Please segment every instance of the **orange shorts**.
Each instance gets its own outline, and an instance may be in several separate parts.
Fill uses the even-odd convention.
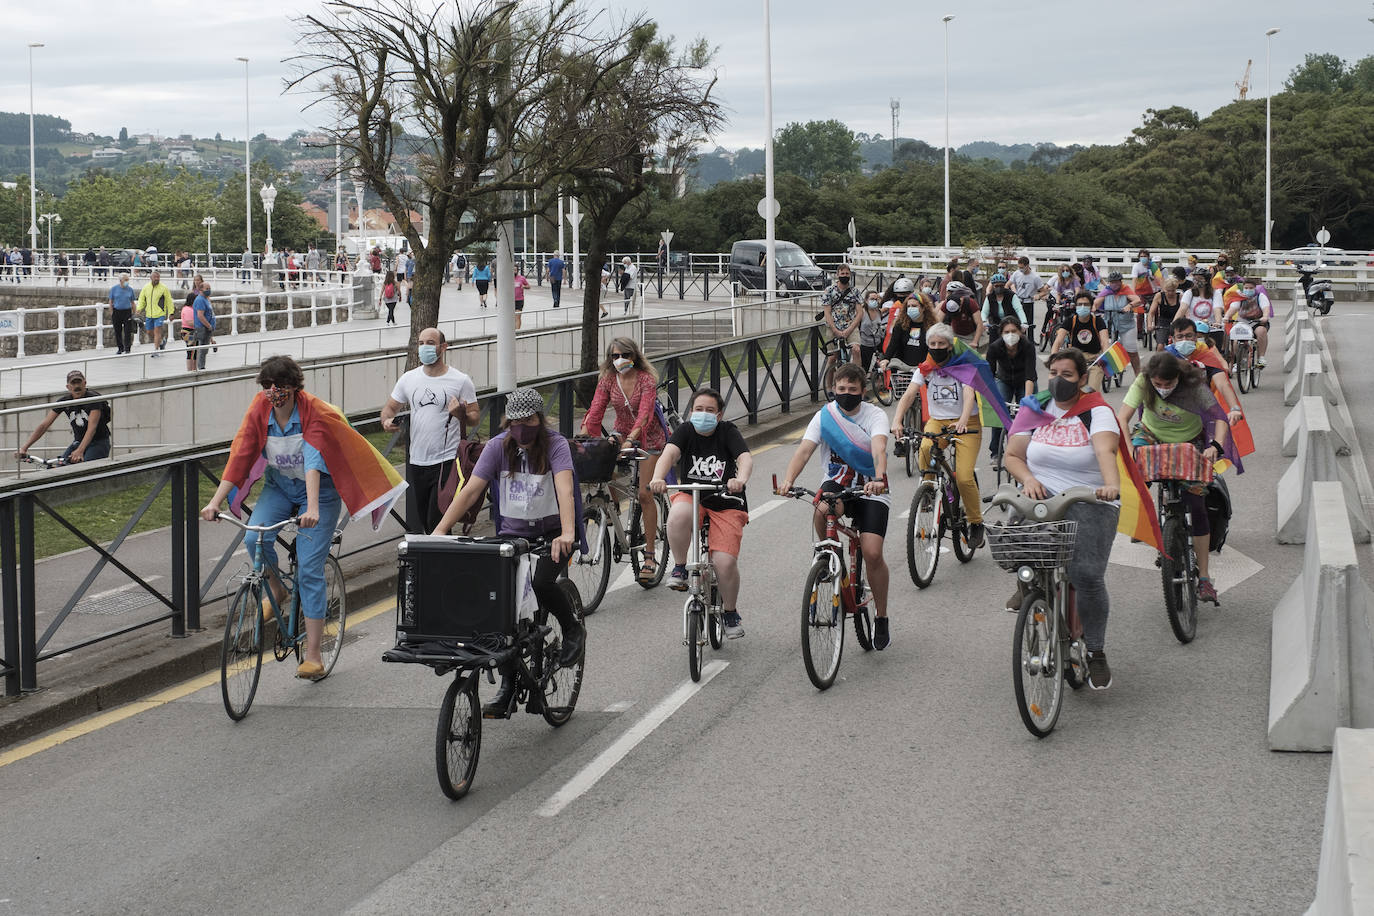
[[[698,522],[708,517],[710,521],[710,532],[709,547],[712,552],[722,552],[738,558],[740,552],[744,527],[749,520],[747,511],[737,509],[715,510],[700,506]],[[689,493],[677,492],[672,495],[671,503],[690,502],[693,496]]]

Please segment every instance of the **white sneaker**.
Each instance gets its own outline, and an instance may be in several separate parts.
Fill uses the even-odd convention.
[[[743,637],[745,633],[739,613],[737,612],[725,612],[724,617],[724,633],[727,639],[737,639]]]
[[[1259,356],[1257,359],[1257,367],[1263,368],[1267,366],[1267,359],[1263,356]]]

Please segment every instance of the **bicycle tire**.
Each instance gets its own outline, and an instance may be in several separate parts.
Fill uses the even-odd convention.
[[[1250,387],[1250,375],[1248,358],[1251,350],[1249,343],[1242,343],[1237,346],[1235,366],[1235,373],[1237,384],[1240,389],[1241,393],[1247,393]]]
[[[221,695],[226,712],[233,721],[241,721],[247,714],[253,701],[260,677],[263,651],[263,625],[261,619],[261,589],[246,581],[240,586],[230,606],[221,647]]]
[[[888,374],[881,370],[870,371],[870,386],[879,404],[886,407],[892,405],[894,397]]]
[[[1166,612],[1171,628],[1180,643],[1187,644],[1195,638],[1197,617],[1197,588],[1188,557],[1188,539],[1190,535],[1185,529],[1180,512],[1170,512],[1163,525],[1163,541],[1166,555],[1161,554],[1160,565]]]
[[[873,650],[873,616],[868,605],[861,606],[870,591],[864,575],[864,560],[861,552],[857,557],[851,580],[854,584],[854,598],[856,610],[850,615],[853,619],[855,637],[863,651],[868,652]]]
[[[339,658],[344,642],[346,628],[347,598],[344,576],[340,565],[335,557],[328,555],[325,562],[326,603],[324,625],[321,641],[321,656],[325,671],[316,681],[327,677],[332,671]]]
[[[476,678],[472,676],[456,676],[446,691],[441,706],[436,734],[436,767],[439,784],[445,795],[452,800],[461,799],[470,790],[480,755],[482,717],[477,694]]]
[[[1054,728],[1063,705],[1064,667],[1052,634],[1049,614],[1054,613],[1039,592],[1032,592],[1024,599],[1016,621],[1013,638],[1013,682],[1018,712],[1027,730],[1038,738],[1045,738]],[[1047,666],[1044,659],[1048,653],[1049,658]]]
[[[715,609],[720,607],[720,600],[718,588],[713,584],[711,592],[706,622],[706,626],[710,643],[713,650],[721,650],[724,640],[724,626],[722,613],[716,613]]]
[[[1263,370],[1258,361],[1258,355],[1252,350],[1250,374],[1250,386],[1252,391],[1258,389],[1260,382],[1260,378]]]
[[[941,535],[941,516],[940,503],[934,482],[923,481],[914,494],[907,522],[907,562],[909,573],[914,584],[921,589],[927,588],[932,582],[939,563]]]
[[[567,577],[577,588],[582,599],[584,616],[594,613],[604,598],[609,581],[611,561],[610,532],[605,523],[604,510],[597,508],[586,508],[583,515],[589,553],[584,556],[580,552],[575,554],[568,567]]]
[[[704,651],[704,635],[702,631],[705,625],[706,610],[703,604],[697,596],[687,599],[684,609],[686,620],[686,639],[685,644],[687,651],[690,677],[693,682],[700,682]]]
[[[561,634],[556,638],[551,631],[544,639],[536,663],[535,673],[542,694],[541,713],[549,725],[559,727],[568,721],[573,715],[584,677],[586,652],[586,643],[573,666],[560,666],[558,661],[562,646]],[[558,582],[564,591],[576,620],[581,622],[585,616],[580,597],[574,584],[565,579]],[[536,622],[542,626],[547,624],[549,613],[541,608],[536,614]]]
[[[966,509],[960,504],[958,508],[956,523],[950,526],[952,544],[955,556],[961,564],[966,564],[974,558],[977,548],[970,546],[968,539],[969,523],[967,519]],[[974,479],[975,489],[977,486],[977,476],[975,472]]]
[[[641,581],[639,577],[643,562],[643,547],[632,548],[629,553],[636,582],[646,589],[654,588],[660,584],[665,574],[669,551],[666,524],[668,512],[668,505],[664,496],[660,494],[654,496],[658,516],[655,547],[656,571],[653,577],[646,581]],[[642,508],[636,498],[631,511],[629,538],[631,545],[643,544],[642,527]]]
[[[830,577],[830,562],[827,553],[823,551],[815,559],[808,574],[802,600],[801,635],[803,661],[808,677],[817,689],[826,690],[832,685],[838,671],[842,655],[845,624],[840,593],[840,577]]]

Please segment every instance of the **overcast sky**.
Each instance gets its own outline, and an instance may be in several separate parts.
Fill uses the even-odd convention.
[[[976,2],[772,0],[774,124],[836,117],[857,131],[891,135],[889,99],[901,99],[901,135],[943,144],[943,15],[949,12],[952,145],[983,139],[1003,142],[1116,143],[1138,124],[1145,108],[1180,104],[1205,114],[1233,99],[1248,58],[1253,60],[1251,99],[1265,94],[1265,29],[1274,27],[1272,76],[1275,89],[1308,52],[1333,52],[1350,61],[1374,52],[1374,4],[1367,0],[1154,0],[1147,4],[1102,0],[987,0]],[[66,117],[77,131],[212,135],[242,139],[244,127],[244,69],[237,56],[249,56],[252,131],[280,137],[315,124],[302,96],[281,94],[293,45],[292,11],[317,10],[318,4],[264,0],[220,0],[198,8],[179,0],[50,1],[7,4],[0,68],[0,109],[27,110],[26,41],[46,43],[33,54],[36,110]],[[716,141],[727,147],[760,146],[763,138],[762,2],[726,0],[659,1],[610,7],[617,12],[643,10],[681,40],[703,36],[718,49],[719,93],[731,121]]]

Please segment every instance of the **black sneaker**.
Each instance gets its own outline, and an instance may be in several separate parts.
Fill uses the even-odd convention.
[[[886,648],[891,644],[888,617],[875,617],[874,624],[873,644],[874,648],[881,651]]]
[[[970,548],[975,550],[982,547],[985,542],[984,524],[969,524],[966,539]]]
[[[1112,680],[1112,676],[1103,650],[1093,651],[1089,649],[1087,662],[1088,670],[1088,685],[1095,690],[1104,690],[1110,687]]]

